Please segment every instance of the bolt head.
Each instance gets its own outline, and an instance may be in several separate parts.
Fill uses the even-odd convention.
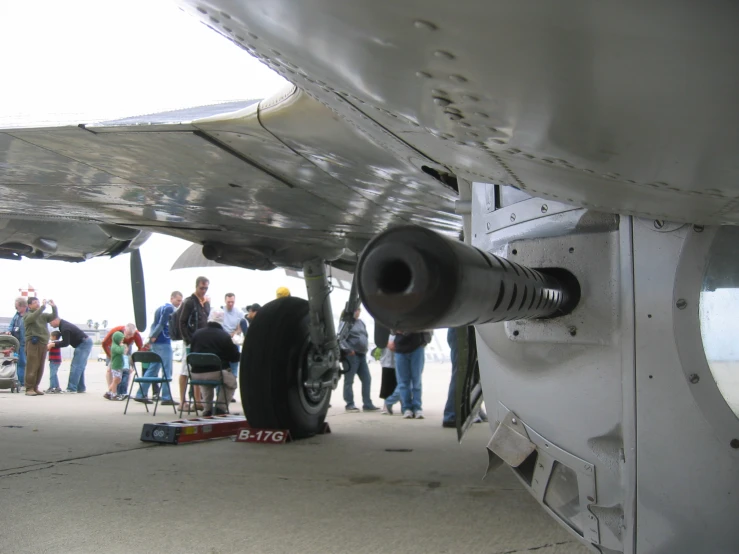
[[[510,217],[510,221],[513,222],[516,220],[516,216],[515,214],[511,214]]]
[[[687,306],[687,301],[684,299],[678,299],[676,302],[676,307],[681,310],[685,309]]]
[[[662,220],[654,220],[653,224],[656,230],[657,229],[662,229],[664,226],[665,222]]]
[[[543,213],[547,213],[548,211],[548,206],[545,204],[541,206],[541,212]]]
[[[517,420],[516,418],[512,418],[511,421],[513,424],[517,424]]]
[[[700,380],[700,379],[699,375],[695,374],[690,374],[689,377],[689,382],[692,384],[697,384]]]

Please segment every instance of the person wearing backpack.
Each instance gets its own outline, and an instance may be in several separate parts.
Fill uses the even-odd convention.
[[[162,360],[162,363],[150,363],[144,373],[144,377],[158,377],[161,367],[165,378],[172,380],[173,353],[171,344],[170,325],[170,317],[181,304],[183,299],[182,293],[178,291],[172,291],[170,301],[161,306],[156,310],[153,323],[149,335],[148,343],[152,352],[158,354]],[[162,405],[175,405],[171,393],[170,384],[162,384],[161,393]],[[149,384],[143,383],[134,397],[134,401],[149,403],[148,394]]]
[[[190,352],[190,345],[192,341],[192,337],[197,330],[206,327],[210,310],[210,304],[206,297],[209,286],[209,279],[200,275],[196,280],[196,291],[184,301],[175,313],[177,328],[185,346],[181,373],[179,379],[180,396],[183,410],[189,410],[189,406],[186,400],[187,373],[187,356]],[[201,397],[199,387],[195,387],[194,396],[198,404]]]

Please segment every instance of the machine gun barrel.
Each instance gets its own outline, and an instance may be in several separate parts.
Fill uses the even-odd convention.
[[[390,229],[371,240],[359,260],[357,271],[359,294],[366,309],[376,320],[390,328],[412,331],[533,318],[547,318],[570,312],[579,299],[579,285],[571,274],[562,275],[554,271],[531,269],[417,226],[404,226]]]

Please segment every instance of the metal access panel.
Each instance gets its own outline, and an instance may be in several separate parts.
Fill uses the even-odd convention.
[[[564,317],[482,325],[476,327],[481,379],[494,437],[520,428],[516,441],[490,441],[491,468],[505,460],[542,507],[592,551],[604,554],[679,554],[739,552],[739,423],[739,379],[732,381],[739,372],[739,237],[724,237],[716,254],[716,236],[727,231],[605,214],[531,198],[491,212],[484,204],[492,186],[476,182],[473,188],[473,245],[533,268],[565,268],[580,282],[582,299],[575,310]],[[728,325],[716,325],[718,316],[707,311],[704,295],[725,289],[737,289],[734,317],[723,316]],[[723,347],[706,346],[725,326]]]

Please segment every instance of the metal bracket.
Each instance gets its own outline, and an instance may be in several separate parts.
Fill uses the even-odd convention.
[[[306,387],[315,390],[331,387],[335,388],[338,382],[339,372],[339,345],[336,334],[330,300],[330,293],[332,289],[328,280],[324,260],[316,258],[305,262],[303,267],[309,305],[309,327],[311,343],[307,361],[308,369],[308,377],[304,383]]]
[[[513,412],[509,411],[496,429],[487,447],[489,451],[495,454],[504,462],[513,467],[517,467],[523,463],[526,459],[536,448],[535,444],[529,440],[528,434],[524,426],[518,419]]]

